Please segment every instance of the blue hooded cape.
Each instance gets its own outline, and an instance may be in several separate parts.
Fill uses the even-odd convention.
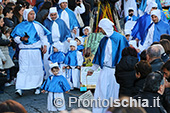
[[[111,39],[112,45],[112,67],[113,67],[120,61],[121,57],[122,50],[126,47],[130,46],[129,45],[128,42],[124,36],[114,31],[114,32],[109,38]],[[105,49],[107,44],[108,38],[109,37],[104,37],[100,42],[99,46],[96,53],[92,63],[94,64],[98,64],[101,68],[102,69],[103,67],[105,55]]]
[[[60,42],[65,42],[63,41],[67,40],[68,37],[71,37],[71,33],[64,21],[58,18],[58,19],[55,20],[55,21],[58,25],[60,34]],[[52,26],[54,21],[50,21],[48,18],[44,21],[44,26],[50,31],[52,31]],[[48,35],[47,39],[48,37],[48,42],[51,44],[53,44],[52,37],[52,35]]]
[[[11,35],[14,39],[16,36],[24,37],[25,35],[25,33],[27,33],[29,37],[28,40],[27,44],[26,42],[22,42],[27,45],[35,43],[39,41],[40,39],[39,35],[38,35],[33,23],[33,22],[38,24],[42,27],[44,31],[44,35],[48,35],[47,36],[51,34],[50,31],[49,31],[40,23],[36,21],[31,22],[27,21],[23,21],[23,22],[17,25],[14,29],[11,34]]]
[[[147,0],[142,0],[141,4],[139,8],[140,10],[144,12],[146,8],[147,4]],[[158,9],[162,10],[162,6],[161,5],[160,0],[155,0],[155,1],[158,5]]]
[[[138,16],[137,18],[134,14],[132,17],[132,21],[137,21],[138,20]],[[128,15],[126,18],[125,16],[124,22],[126,23],[128,21],[129,17]]]
[[[46,81],[45,81],[41,87],[41,89],[45,90],[46,91],[57,93],[62,93],[70,90],[71,88],[68,82],[65,77],[61,75],[58,75],[54,76],[56,75],[50,75]],[[52,76],[53,76],[52,81],[51,78]]]
[[[150,26],[151,22],[151,15],[147,13],[146,13],[138,19],[137,22],[132,30],[132,34],[131,34],[133,37],[133,39],[138,38],[139,40],[143,40],[145,37],[145,33],[149,26]],[[164,13],[161,11],[161,18],[163,21],[167,21],[167,19]]]
[[[77,50],[73,50],[75,51],[70,51],[66,54],[64,62],[64,64],[71,66],[78,66],[77,57]]]
[[[170,34],[170,28],[169,24],[161,20],[159,22],[155,24],[154,29],[153,42],[159,42],[160,40],[160,36],[163,34]],[[149,28],[151,27],[153,23],[151,23],[147,30],[144,34],[145,34],[145,36],[141,41],[142,46],[144,42],[148,33]]]
[[[78,47],[77,45],[77,50],[80,51],[84,49],[84,46],[83,45],[79,45]]]
[[[53,63],[57,63],[55,62],[59,63],[63,62],[65,57],[65,55],[61,52],[55,52],[51,54],[48,59],[49,60]]]
[[[73,11],[68,8],[67,8],[64,10],[68,13],[69,17],[70,30],[72,30],[76,27],[78,27],[79,29],[80,26],[75,15]],[[56,10],[58,10],[59,17],[61,17],[61,12],[62,14],[63,9],[60,8]]]

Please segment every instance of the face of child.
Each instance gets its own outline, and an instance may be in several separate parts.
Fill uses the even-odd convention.
[[[89,30],[87,29],[84,30],[84,35],[88,35],[89,34]]]
[[[10,33],[7,33],[5,34],[7,38],[8,37],[10,36]]]
[[[74,51],[75,50],[75,46],[71,45],[70,48],[71,51]]]
[[[58,52],[58,49],[54,47],[53,46],[53,51],[56,52]]]
[[[59,69],[54,68],[53,70],[52,68],[52,72],[55,76],[56,75],[59,73]]]
[[[77,45],[81,45],[81,44],[80,40],[76,39],[75,40],[77,43]]]
[[[129,41],[129,39],[130,35],[127,35],[125,36],[128,41]]]

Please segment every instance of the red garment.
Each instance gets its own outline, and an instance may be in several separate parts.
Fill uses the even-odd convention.
[[[36,0],[27,0],[27,2],[29,2],[33,7],[36,3]]]

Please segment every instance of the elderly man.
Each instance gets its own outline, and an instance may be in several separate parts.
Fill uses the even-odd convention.
[[[98,27],[99,26],[100,33],[101,32],[105,35],[100,42],[99,46],[94,58],[92,68],[88,71],[87,75],[92,75],[94,71],[100,67],[102,69],[99,76],[95,91],[94,98],[97,100],[99,97],[102,101],[104,99],[108,99],[113,98],[111,99],[116,99],[118,98],[119,90],[119,85],[116,81],[114,74],[115,74],[115,65],[119,62],[121,58],[121,54],[122,50],[126,47],[128,47],[128,43],[125,37],[122,35],[114,31],[113,32],[113,27],[114,23],[112,23],[109,19],[103,18],[105,19],[100,20]],[[108,108],[101,108],[93,106],[93,113],[105,113],[107,109]]]
[[[68,0],[59,0],[59,2],[58,3],[60,8],[58,10],[59,17],[65,22],[67,26],[70,30],[72,33],[73,34],[77,36],[78,35],[79,36],[78,32],[77,34],[77,29],[80,27],[76,17],[73,11],[68,8]]]
[[[159,69],[159,72],[161,68],[164,63],[161,58],[161,47],[160,46],[162,45],[157,44],[156,45],[150,46],[146,51],[146,56],[147,60],[151,65],[152,69],[152,73],[154,71],[158,71]]]
[[[14,36],[14,41],[18,44],[19,44],[20,51],[19,56],[19,71],[17,74],[16,89],[18,90],[15,92],[21,96],[22,96],[22,90],[26,90],[33,89],[37,88],[35,92],[35,94],[40,94],[40,90],[39,88],[41,85],[43,81],[43,76],[44,76],[42,59],[41,52],[41,47],[44,54],[46,53],[47,45],[47,35],[51,34],[50,33],[44,26],[39,23],[35,21],[34,22],[35,16],[35,11],[34,13],[33,9],[25,9],[24,12],[24,21],[18,25],[16,26],[11,35],[13,38]]]
[[[146,34],[144,39],[142,41],[141,39],[141,44],[144,45],[140,47],[142,48],[139,48],[142,52],[143,50],[148,48],[153,42],[159,42],[160,40],[160,36],[163,34],[170,34],[170,28],[169,24],[161,20],[161,14],[160,10],[153,10],[151,13],[151,17],[153,22],[152,22],[148,28],[145,33]]]

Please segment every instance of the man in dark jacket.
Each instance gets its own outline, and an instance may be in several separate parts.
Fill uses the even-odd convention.
[[[14,27],[14,22],[12,20],[13,13],[13,9],[8,7],[6,7],[3,9],[3,13],[5,17],[4,18],[4,26],[7,26],[13,29]]]
[[[163,105],[167,111],[169,113],[170,113],[170,106],[169,108],[170,104],[170,60],[169,60],[162,66],[162,70],[164,74],[164,76],[167,80],[166,85],[165,83],[166,90],[165,88],[165,92],[163,96],[163,101],[164,101]]]
[[[162,66],[164,63],[161,58],[161,50],[160,46],[162,45],[156,44],[151,46],[147,49],[146,54],[147,60],[150,64],[152,68],[152,72],[160,70]]]
[[[144,86],[143,91],[139,93],[139,94],[132,98],[139,100],[138,99],[142,100],[147,99],[148,102],[145,103],[149,103],[147,105],[147,107],[142,106],[146,111],[148,113],[167,113],[163,106],[162,105],[161,101],[160,100],[160,96],[164,93],[165,85],[165,78],[164,80],[163,75],[161,72],[155,71],[157,72],[153,72],[148,75],[145,82]],[[143,105],[143,103],[140,104]]]

